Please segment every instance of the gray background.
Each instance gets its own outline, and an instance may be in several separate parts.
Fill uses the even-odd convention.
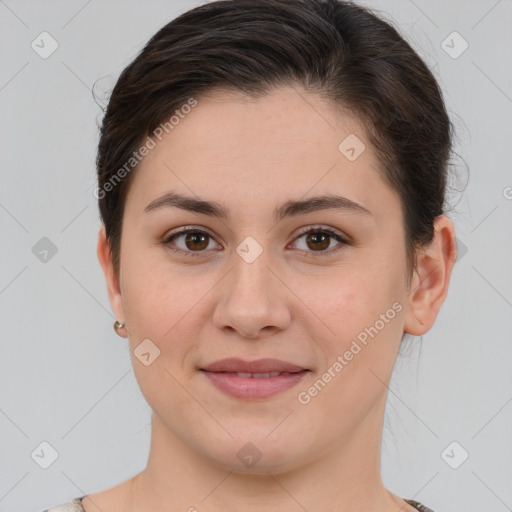
[[[0,0],[1,73],[0,78],[1,140],[2,147],[0,213],[2,247],[0,265],[1,348],[0,422],[1,434],[0,511],[39,511],[80,495],[113,486],[145,468],[150,438],[150,411],[139,390],[131,368],[127,341],[115,335],[103,276],[95,255],[99,216],[93,192],[95,184],[94,163],[101,109],[92,99],[91,87],[102,97],[151,35],[170,20],[201,1],[30,1]],[[457,129],[454,188],[465,191],[452,193],[450,200],[460,246],[449,295],[434,328],[422,338],[411,338],[405,343],[391,382],[384,434],[382,460],[384,482],[394,493],[423,502],[437,511],[512,510],[512,342],[511,212],[512,78],[512,1],[393,0],[364,3],[385,13],[432,68],[443,89],[447,106]],[[45,30],[59,43],[56,51],[44,60],[30,45]],[[457,59],[449,55],[441,44],[455,30],[470,44]],[[43,441],[49,443],[59,456],[46,470],[39,465],[49,462],[50,449],[42,447],[46,457],[37,457]],[[58,249],[42,260],[40,241],[46,236]],[[447,39],[452,53],[461,50],[462,39]],[[450,467],[461,462],[464,449],[470,456],[456,469]]]

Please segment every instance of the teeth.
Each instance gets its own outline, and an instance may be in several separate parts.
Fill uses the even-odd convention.
[[[262,378],[275,377],[283,375],[289,375],[289,372],[284,372],[274,371],[272,372],[253,373],[245,372],[238,372],[235,374],[239,377],[244,378]]]

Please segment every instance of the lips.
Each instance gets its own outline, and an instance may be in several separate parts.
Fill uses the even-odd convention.
[[[277,371],[273,372],[259,372],[255,373],[247,372],[221,372],[228,374],[237,376],[243,378],[262,378],[277,377],[283,375],[290,375],[297,372],[282,372]]]
[[[282,373],[295,373],[308,369],[285,361],[270,358],[266,358],[253,361],[247,361],[237,358],[226,358],[210,364],[202,369],[211,372],[221,372],[239,374],[237,373],[250,374],[255,378],[262,377],[276,376]],[[270,375],[271,373],[276,375]]]
[[[291,388],[298,384],[310,370],[294,364],[276,359],[262,359],[255,361],[246,361],[236,358],[229,358],[217,361],[201,369],[208,381],[225,394],[238,399],[251,400],[260,400],[265,399]]]

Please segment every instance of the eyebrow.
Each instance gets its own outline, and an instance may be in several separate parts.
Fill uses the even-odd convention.
[[[290,200],[275,208],[274,213],[274,220],[279,221],[285,218],[320,211],[331,209],[344,212],[350,212],[358,214],[372,215],[371,211],[359,204],[345,197],[334,195],[323,195],[304,200]],[[154,200],[145,207],[144,212],[146,213],[165,208],[179,208],[191,212],[202,214],[226,220],[232,218],[229,209],[214,201],[209,201],[172,192],[170,192]]]

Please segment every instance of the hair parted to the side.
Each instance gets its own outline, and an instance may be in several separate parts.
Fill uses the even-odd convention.
[[[433,240],[433,220],[443,213],[448,164],[451,152],[453,127],[446,110],[439,85],[424,62],[393,26],[362,6],[344,0],[218,0],[199,6],[177,17],[157,32],[128,67],[123,70],[113,90],[102,122],[97,159],[98,189],[104,192],[98,196],[100,213],[109,241],[114,267],[119,272],[122,219],[128,189],[136,167],[106,192],[105,186],[136,152],[144,139],[191,99],[199,100],[201,95],[217,88],[238,91],[253,96],[263,95],[282,85],[300,86],[331,101],[342,110],[354,114],[364,128],[382,166],[384,178],[401,197],[409,265],[412,271],[416,248]]]

